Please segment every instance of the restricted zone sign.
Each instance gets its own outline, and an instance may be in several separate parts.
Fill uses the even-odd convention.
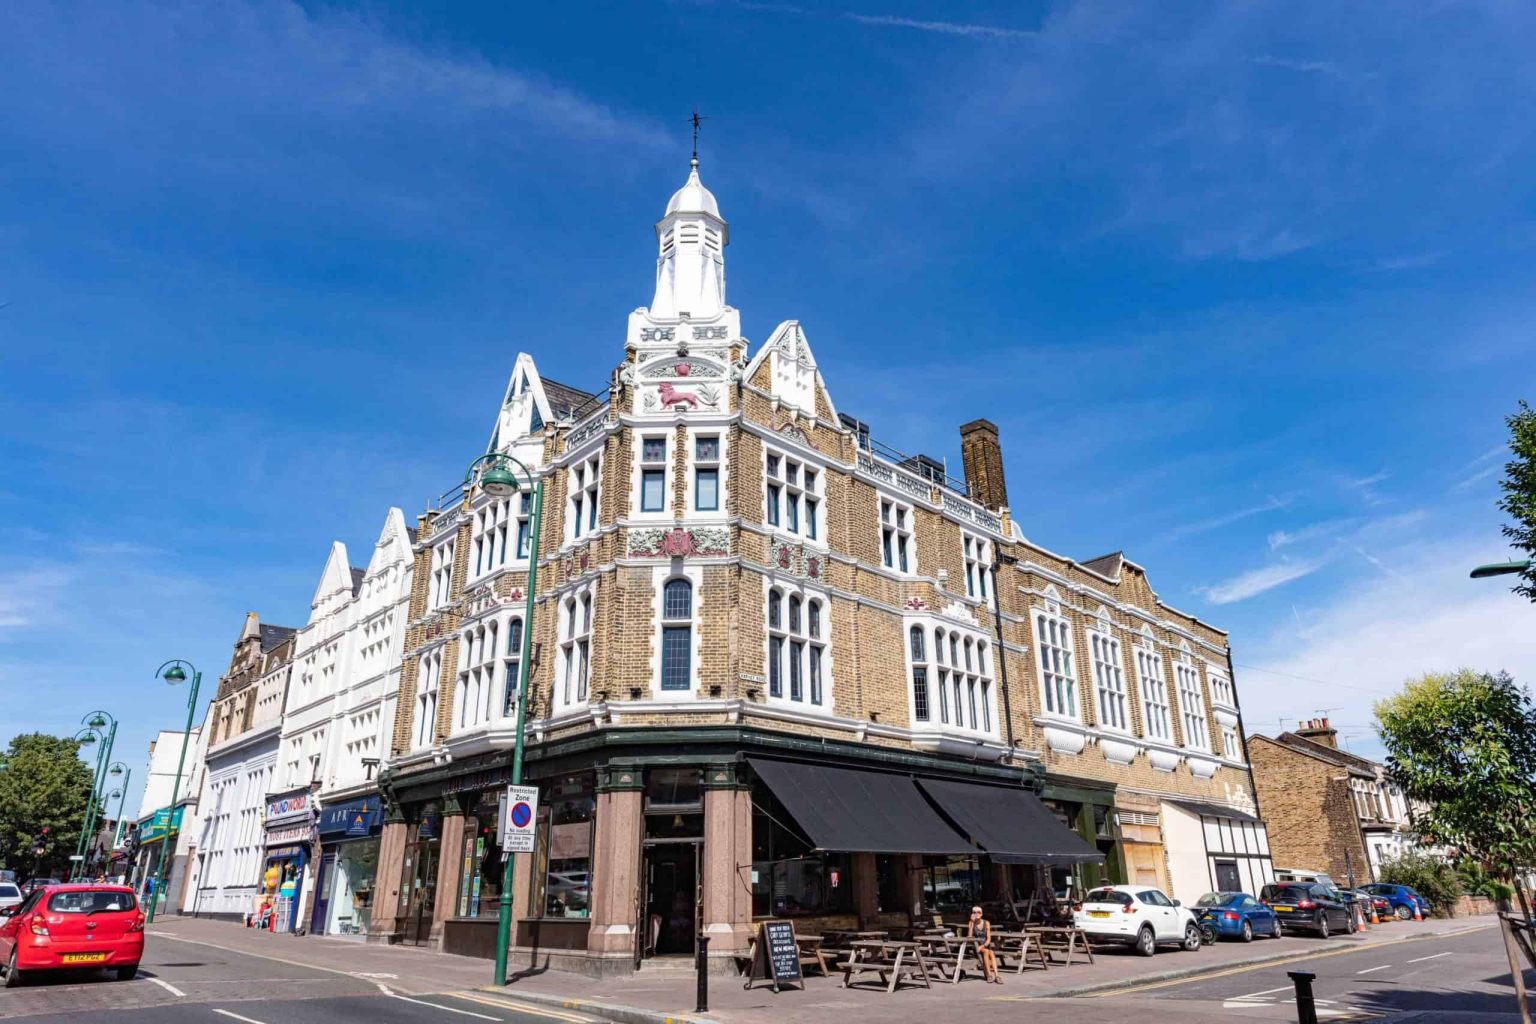
[[[508,786],[505,804],[506,814],[502,831],[503,853],[533,853],[537,818],[538,794],[537,787],[519,786]]]

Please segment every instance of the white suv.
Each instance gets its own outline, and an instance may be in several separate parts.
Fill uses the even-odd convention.
[[[1092,941],[1124,943],[1143,956],[1152,956],[1159,944],[1176,944],[1186,951],[1198,950],[1202,943],[1201,933],[1193,912],[1168,898],[1159,889],[1138,885],[1117,885],[1097,888],[1090,891],[1074,914],[1074,922]]]

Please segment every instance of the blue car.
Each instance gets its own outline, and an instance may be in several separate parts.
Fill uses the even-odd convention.
[[[1423,917],[1429,917],[1431,908],[1429,901],[1408,886],[1385,883],[1373,883],[1359,887],[1364,891],[1386,898],[1390,902],[1397,917],[1402,920],[1413,919],[1415,906]]]
[[[1193,909],[1197,917],[1211,925],[1218,937],[1236,938],[1248,943],[1256,935],[1275,938],[1281,937],[1281,927],[1276,913],[1250,894],[1239,892],[1211,892],[1200,898]]]

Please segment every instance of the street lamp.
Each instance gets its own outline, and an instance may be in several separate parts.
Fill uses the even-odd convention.
[[[1475,568],[1470,573],[1471,578],[1478,579],[1510,574],[1523,573],[1531,567],[1531,560],[1484,564]]]
[[[98,710],[83,716],[81,720],[85,727],[83,736],[76,734],[84,746],[94,744],[100,736],[102,728],[108,728],[104,744],[99,748],[90,795],[88,799],[80,837],[77,843],[76,860],[72,863],[71,880],[83,877],[92,831],[97,819],[98,802],[105,787],[106,774],[114,746],[117,721],[113,716]]]
[[[534,631],[533,622],[544,488],[543,480],[535,481],[533,473],[516,458],[504,453],[487,453],[471,463],[465,475],[464,488],[467,497],[477,482],[483,492],[499,497],[506,497],[521,491],[519,473],[534,494],[531,523],[521,657],[522,671],[518,692],[511,784],[516,786],[522,783],[525,720]],[[494,984],[506,986],[511,920],[514,853],[507,853],[504,858],[497,927]]]
[[[118,826],[114,844],[114,852],[117,842],[121,841],[124,835],[123,818],[124,805],[126,800],[126,795],[131,779],[131,768],[127,768],[124,774],[122,784],[113,794],[119,801],[117,817]],[[125,882],[127,877],[125,872]]]
[[[165,849],[170,842],[175,810],[179,795],[179,788],[199,690],[201,674],[192,664],[177,658],[164,663],[156,670],[156,674],[172,687],[187,681],[187,668],[192,669],[192,684],[187,704],[187,719],[170,803],[168,808],[164,834],[161,838],[156,860],[156,866],[152,874],[153,887],[146,916],[146,922],[153,922],[165,881]]]

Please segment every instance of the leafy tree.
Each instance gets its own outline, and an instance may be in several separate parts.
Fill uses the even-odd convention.
[[[78,839],[93,780],[90,768],[79,759],[79,744],[73,739],[35,733],[16,736],[0,758],[0,865],[16,870],[21,877],[32,875],[63,877]],[[49,830],[41,858],[34,854],[34,839],[45,826]]]
[[[1536,411],[1521,400],[1518,411],[1506,419],[1511,432],[1510,448],[1516,458],[1505,465],[1505,477],[1501,484],[1504,494],[1498,507],[1515,520],[1514,525],[1503,526],[1503,533],[1512,543],[1532,557],[1531,564],[1520,574],[1522,582],[1513,588],[1516,593],[1536,602]]]
[[[1387,749],[1390,774],[1410,799],[1414,825],[1430,843],[1445,846],[1483,865],[1497,881],[1518,886],[1518,873],[1536,864],[1536,830],[1530,826],[1536,807],[1536,710],[1528,694],[1506,673],[1491,675],[1463,669],[1451,674],[1430,674],[1407,682],[1402,693],[1375,703],[1377,730]]]
[[[1415,850],[1408,850],[1398,857],[1383,862],[1378,875],[1382,882],[1412,887],[1443,915],[1447,917],[1464,890],[1457,871],[1445,859]]]

